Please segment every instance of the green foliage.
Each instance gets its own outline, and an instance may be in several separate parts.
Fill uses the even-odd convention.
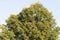
[[[5,25],[0,25],[0,28],[3,30],[0,30],[1,31],[0,34],[0,40],[15,40],[14,37],[14,32],[13,31],[9,31],[6,27]]]
[[[51,12],[50,12],[41,4],[37,3],[33,5],[32,5],[28,8],[23,9],[21,13],[20,11],[20,13],[16,15],[12,15],[6,20],[7,24],[7,28],[8,28],[7,32],[9,33],[5,35],[5,37],[7,35],[9,39],[10,39],[10,37],[11,35],[13,39],[11,40],[19,40],[17,39],[22,40],[56,40],[58,37],[60,29],[59,27],[56,27],[56,24]],[[11,33],[8,32],[9,30]],[[10,35],[9,37],[8,34]],[[13,32],[11,32],[11,31],[12,31]],[[6,37],[6,38],[7,38],[7,37]]]

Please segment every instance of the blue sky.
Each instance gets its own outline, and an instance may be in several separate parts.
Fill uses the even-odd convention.
[[[60,13],[59,15],[60,11],[60,0],[0,0],[0,24],[7,24],[5,22],[6,18],[7,20],[11,13],[12,14],[19,14],[17,13],[21,12],[22,9],[26,7],[28,7],[32,4],[36,3],[37,2],[41,3],[50,11],[51,11],[55,19],[56,19],[57,25],[60,25]]]

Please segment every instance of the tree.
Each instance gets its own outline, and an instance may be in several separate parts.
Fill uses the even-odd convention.
[[[14,32],[12,31],[8,31],[8,30],[5,25],[0,25],[0,29],[3,29],[1,30],[0,31],[1,31],[0,34],[0,40],[15,40],[14,37]]]
[[[58,37],[60,29],[59,27],[56,27],[56,23],[54,17],[53,19],[52,13],[48,11],[49,10],[42,5],[42,4],[37,3],[33,5],[32,5],[28,8],[23,9],[20,13],[16,15],[12,15],[6,20],[8,29],[10,32],[12,30],[14,33],[15,37],[13,37],[17,40],[56,40]],[[11,35],[11,34],[10,33],[10,35]]]

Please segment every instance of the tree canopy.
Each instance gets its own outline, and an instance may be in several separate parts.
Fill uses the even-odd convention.
[[[25,8],[19,14],[15,15],[14,14],[10,16],[10,17],[7,19],[6,22],[7,23],[5,27],[6,27],[6,30],[4,30],[4,32],[2,32],[3,35],[0,35],[1,36],[1,38],[6,39],[6,40],[56,40],[58,38],[59,32],[60,31],[60,27],[56,27],[56,22],[55,22],[55,19],[53,18],[52,13],[48,11],[49,10],[42,5],[43,4],[37,3],[30,6],[29,8]],[[5,29],[5,28],[4,28]],[[5,33],[6,32],[6,33]],[[0,34],[1,34],[1,33]]]
[[[12,31],[8,31],[8,30],[5,25],[0,25],[0,28],[3,30],[0,30],[1,31],[0,34],[0,40],[15,40],[14,36],[14,32]]]

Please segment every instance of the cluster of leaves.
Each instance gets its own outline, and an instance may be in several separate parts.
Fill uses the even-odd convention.
[[[29,8],[26,8],[22,10],[23,11],[18,14],[18,15],[12,15],[6,20],[7,23],[7,25],[4,27],[3,32],[2,33],[0,33],[0,38],[3,38],[4,40],[56,40],[58,38],[59,32],[60,31],[60,28],[59,27],[56,27],[56,24],[54,19],[52,15],[52,13],[47,10],[42,4],[36,3],[35,5],[31,5]],[[3,27],[3,26],[2,26]],[[6,28],[5,27],[6,27]],[[5,30],[6,29],[6,30]]]
[[[14,32],[12,31],[8,31],[8,30],[5,25],[0,25],[0,28],[3,30],[0,30],[1,31],[0,34],[0,40],[11,40],[9,39],[15,40],[14,36]]]

